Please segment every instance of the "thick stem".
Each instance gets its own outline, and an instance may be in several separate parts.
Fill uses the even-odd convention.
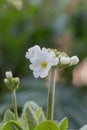
[[[15,117],[16,121],[18,118],[17,106],[16,93],[14,89],[12,92],[12,94],[13,106]]]
[[[52,68],[50,72],[49,83],[48,94],[48,98],[47,111],[47,120],[53,120],[54,108],[54,104],[55,90],[55,68]]]

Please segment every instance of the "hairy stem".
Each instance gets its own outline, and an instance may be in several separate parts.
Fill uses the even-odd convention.
[[[47,110],[47,120],[53,120],[54,108],[54,104],[55,90],[55,68],[52,68],[50,72],[49,82],[48,93],[48,97]]]
[[[16,93],[14,89],[12,92],[12,94],[13,106],[15,117],[16,121],[18,118],[17,106]]]

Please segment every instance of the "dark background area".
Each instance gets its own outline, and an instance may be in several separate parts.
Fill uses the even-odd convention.
[[[47,91],[47,79],[35,79],[32,74],[32,73],[29,69],[29,61],[25,58],[25,54],[28,48],[36,44],[42,47],[52,48],[56,48],[60,51],[64,51],[71,56],[76,55],[80,58],[80,63],[76,66],[62,70],[57,70],[56,83],[56,90],[55,113],[55,120],[61,120],[66,115],[69,119],[69,128],[78,129],[83,125],[87,123],[87,58],[86,60],[87,54],[87,1],[85,0],[46,0],[0,0],[0,96],[0,117],[2,121],[4,111],[9,107],[12,108],[11,94],[3,83],[3,79],[5,78],[5,72],[9,70],[13,72],[14,77],[19,76],[21,81],[19,90],[17,92],[18,105],[20,114],[21,109],[25,102],[29,100],[33,100],[37,102],[41,106],[45,109],[43,110],[46,111]]]

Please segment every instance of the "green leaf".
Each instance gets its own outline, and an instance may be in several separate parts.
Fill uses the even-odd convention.
[[[43,122],[38,125],[34,130],[60,130],[58,126],[55,122],[48,120],[47,120]]]
[[[66,117],[62,119],[59,123],[60,130],[67,130],[68,128],[68,119]]]
[[[29,130],[29,128],[27,120],[24,116],[24,118],[22,117],[17,120],[20,122],[21,126],[24,130]]]
[[[0,130],[2,130],[3,126],[3,123],[0,123]]]
[[[4,124],[4,126],[2,130],[23,130],[20,125],[18,121],[16,121],[10,120],[12,121],[8,121],[8,122]]]
[[[45,120],[45,117],[43,111],[41,109],[43,109],[37,105],[36,103],[32,101],[27,102],[26,104],[24,105],[23,112],[22,112],[22,116],[25,116],[27,114],[25,113],[26,108],[31,108],[33,112],[34,112],[37,118],[38,118],[39,122],[44,121]],[[37,117],[37,113],[41,115],[38,115],[38,117]],[[39,112],[39,113],[38,112]]]
[[[38,108],[40,109],[37,109],[36,113],[36,117],[39,119],[42,112],[42,108]]]
[[[13,112],[9,109],[7,110],[6,111],[4,115],[4,120],[3,118],[4,122],[12,120],[15,120],[15,117]]]
[[[30,102],[27,102],[24,106],[22,114],[22,117],[26,117],[29,124],[29,126],[30,130],[31,130],[36,127],[39,123],[45,120],[45,117],[41,107],[40,107],[35,103],[32,101],[28,101]]]
[[[43,112],[41,107],[38,107],[38,108],[35,114],[39,122],[39,123],[45,120],[46,119]]]
[[[30,108],[26,108],[26,115],[29,126],[30,130],[33,130],[39,123],[32,109]]]

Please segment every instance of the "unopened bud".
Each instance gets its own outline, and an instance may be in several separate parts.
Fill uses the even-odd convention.
[[[15,90],[19,87],[20,81],[18,77],[13,78],[15,77],[12,77],[12,73],[13,72],[9,71],[5,73],[6,77],[4,80],[4,82],[8,89],[13,90]]]
[[[64,56],[60,58],[60,63],[66,65],[70,63],[70,57],[66,57]]]
[[[5,74],[6,78],[12,78],[12,72],[11,71],[7,71]]]
[[[72,56],[71,59],[71,63],[72,65],[76,65],[79,61],[79,58],[76,56]]]

